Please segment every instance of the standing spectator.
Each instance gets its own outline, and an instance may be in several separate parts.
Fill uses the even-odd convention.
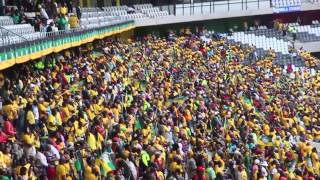
[[[41,17],[40,16],[36,16],[35,19],[34,23],[34,27],[36,32],[39,32],[42,26]]]
[[[76,9],[76,13],[79,20],[81,19],[81,15],[82,15],[80,6],[77,6]]]
[[[12,15],[12,17],[14,24],[20,24],[22,20],[22,17],[21,17],[19,12],[17,8],[16,11],[15,9]]]
[[[282,35],[285,36],[287,35],[288,25],[284,24],[282,28]]]
[[[292,36],[294,42],[296,39],[297,33],[297,29],[298,28],[294,27],[292,29]]]
[[[43,23],[43,24],[47,24],[46,23],[49,18],[49,17],[44,7],[44,6],[39,5],[40,12],[40,16]]]
[[[247,21],[244,21],[243,24],[244,31],[248,31],[249,30],[248,23]]]
[[[5,7],[5,0],[0,0],[0,16],[2,16],[6,13],[4,13]]]
[[[68,13],[72,13],[73,11],[73,4],[72,0],[65,1],[67,2]]]
[[[195,176],[194,175],[193,180],[206,180],[205,171],[204,173],[205,169],[203,166],[199,166],[198,168],[197,166],[197,172]]]
[[[53,19],[57,17],[58,13],[57,6],[56,2],[52,1],[48,2],[45,4],[45,5],[47,13],[50,19]]]
[[[59,11],[61,15],[66,15],[68,12],[68,8],[66,4],[67,3],[63,3],[60,8],[60,11]]]
[[[60,16],[57,21],[58,26],[58,30],[66,30],[66,25],[67,27],[68,22],[65,16],[64,15],[60,15]]]
[[[77,16],[73,14],[69,17],[69,22],[71,30],[73,28],[78,28],[79,26],[79,20]]]

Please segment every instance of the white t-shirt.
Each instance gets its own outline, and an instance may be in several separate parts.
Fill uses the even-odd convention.
[[[41,165],[47,167],[48,165],[47,159],[45,155],[42,153],[38,151],[36,155],[36,158],[38,162],[40,162]]]
[[[60,159],[60,155],[59,152],[54,146],[50,145],[49,144],[50,148],[50,152],[55,155],[56,158],[59,159]]]

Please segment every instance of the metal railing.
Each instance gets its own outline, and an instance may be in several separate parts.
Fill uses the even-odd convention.
[[[211,0],[204,0],[202,1],[198,1],[190,3],[187,3],[175,4],[173,8],[174,8],[174,14],[177,15],[197,15],[210,14],[220,12],[240,11],[245,10],[251,10],[263,8],[270,8],[270,0],[225,0],[221,1]],[[161,9],[165,7],[160,7]]]
[[[1,26],[0,25],[0,29],[2,29],[11,34],[10,36],[6,35],[5,36],[1,36],[0,41],[0,47],[10,46],[13,45],[22,43],[36,40],[51,37],[69,34],[79,33],[95,29],[104,28],[110,26],[127,22],[131,22],[132,21],[122,20],[116,20],[105,25],[97,24],[96,26],[88,27],[89,26],[78,28],[74,28],[67,30],[61,30],[53,32],[37,32],[30,34],[21,35],[7,29]]]
[[[180,0],[182,1],[177,0],[173,0],[169,3],[163,3],[159,0],[153,5],[158,7],[162,10],[167,10],[170,14],[175,15],[194,15],[209,14],[219,12],[219,10],[225,12],[245,10],[254,10],[266,8],[273,8],[272,0]],[[301,0],[301,4],[312,4],[319,3],[320,5],[320,0]],[[288,4],[283,6],[292,6]]]
[[[41,33],[37,38],[32,39],[28,39],[28,41],[22,41],[15,44],[9,44],[0,47],[0,62],[5,64],[1,64],[0,69],[1,70],[11,66],[17,63],[22,63],[32,59],[36,59],[51,53],[56,52],[73,47],[79,46],[86,43],[91,42],[97,39],[100,39],[113,34],[119,33],[128,28],[132,28],[134,25],[134,21],[127,21],[115,23],[111,25],[98,27],[99,28],[85,29],[73,29],[64,31],[50,32],[45,32]]]

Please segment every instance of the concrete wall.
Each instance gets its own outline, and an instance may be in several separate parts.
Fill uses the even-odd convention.
[[[320,41],[312,42],[307,42],[303,43],[298,41],[298,42],[295,43],[295,47],[297,50],[301,47],[302,47],[306,50],[312,53],[316,52],[320,52]]]
[[[234,0],[231,2],[236,4],[229,4],[229,11],[228,9],[228,5],[226,5],[227,1],[219,1],[214,3],[216,3],[211,9],[211,14],[210,11],[210,7],[202,8],[202,12],[200,6],[194,10],[187,7],[184,11],[186,12],[181,12],[182,8],[177,8],[176,12],[176,16],[171,15],[171,16],[150,19],[136,20],[136,26],[141,27],[146,26],[150,26],[170,24],[179,23],[209,20],[227,18],[240,17],[260,15],[273,14],[273,10],[270,6],[269,1],[260,2],[258,7],[257,2],[248,2],[247,7],[242,7],[241,0]],[[316,4],[305,3],[301,5],[301,11],[318,10],[320,9],[320,3]],[[190,15],[190,10],[193,14],[195,15]]]

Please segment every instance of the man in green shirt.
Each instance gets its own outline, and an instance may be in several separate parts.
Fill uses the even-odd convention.
[[[12,17],[14,24],[20,24],[22,19],[20,14],[18,10],[14,10],[16,11],[12,14]]]
[[[58,20],[57,22],[58,26],[58,29],[61,30],[66,30],[66,25],[67,27],[68,22],[65,16],[63,15],[61,15]]]

